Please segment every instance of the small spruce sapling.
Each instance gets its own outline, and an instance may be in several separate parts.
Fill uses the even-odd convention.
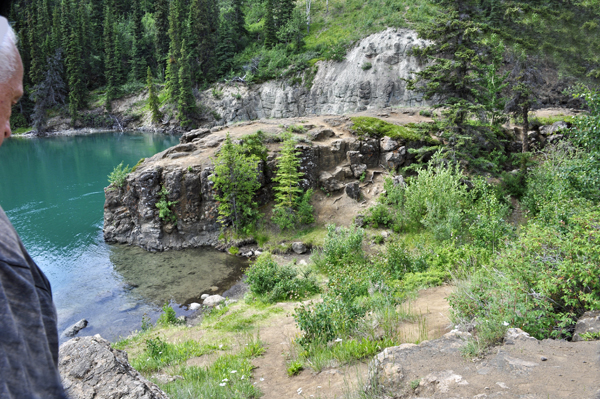
[[[159,99],[158,99],[153,81],[150,66],[147,69],[147,78],[148,100],[148,106],[151,112],[151,121],[155,124],[159,122],[162,117],[162,115],[159,109]]]

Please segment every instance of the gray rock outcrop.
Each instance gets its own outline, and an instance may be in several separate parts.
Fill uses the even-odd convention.
[[[317,71],[310,88],[298,83],[291,84],[286,81],[271,81],[258,85],[247,86],[241,83],[234,87],[226,86],[222,88],[223,95],[216,99],[210,90],[202,92],[202,103],[222,116],[218,123],[222,124],[266,118],[289,118],[309,115],[338,114],[395,106],[423,106],[427,105],[420,94],[407,90],[405,79],[411,77],[412,73],[421,69],[419,61],[410,54],[413,47],[427,43],[418,38],[416,31],[390,28],[384,31],[373,34],[363,39],[352,49],[341,62],[321,61],[316,64]],[[364,71],[362,67],[368,61],[373,67]]]
[[[587,333],[591,333],[600,334],[600,309],[595,311],[590,311],[586,312],[578,319],[573,336],[573,341],[576,342],[584,340],[581,335]]]
[[[218,219],[218,204],[211,177],[213,173],[212,160],[215,150],[224,141],[224,133],[213,133],[207,136],[193,138],[191,142],[179,144],[143,161],[136,170],[128,175],[124,184],[121,188],[110,187],[105,190],[104,221],[104,239],[108,242],[135,245],[153,251],[208,246],[218,247],[221,225]],[[388,152],[381,148],[381,142],[388,149],[397,146],[388,138],[383,140],[368,138],[361,140],[348,136],[325,143],[297,144],[296,148],[300,158],[300,169],[304,175],[300,184],[302,189],[321,189],[327,193],[334,193],[345,189],[350,197],[356,199],[360,198],[360,188],[357,181],[361,177],[369,179],[368,169],[384,167],[392,171],[408,162],[407,147],[416,148],[424,143],[410,142]],[[277,156],[273,151],[264,162],[259,163],[257,174],[261,186],[257,195],[257,203],[264,204],[273,199],[272,178],[277,167]],[[159,217],[158,202],[166,200],[172,203],[171,212],[177,221],[163,220]],[[253,247],[241,252],[250,256],[256,255]],[[161,193],[164,187],[168,193],[164,199]]]
[[[292,245],[292,250],[297,254],[303,254],[307,252],[308,250],[306,246],[303,242],[293,242]]]
[[[91,337],[80,337],[74,338],[61,345],[59,353],[59,369],[68,398],[75,399],[116,398],[120,399],[168,399],[167,395],[153,383],[147,380],[129,364],[126,352],[111,348],[110,343],[98,335]]]

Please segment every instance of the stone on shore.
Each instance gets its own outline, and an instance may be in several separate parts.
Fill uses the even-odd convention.
[[[62,334],[66,337],[73,337],[78,334],[77,333],[83,329],[88,326],[88,321],[85,319],[81,319],[81,320],[67,328]]]
[[[225,298],[219,295],[213,295],[208,297],[204,300],[203,305],[210,307],[213,307],[225,301]]]

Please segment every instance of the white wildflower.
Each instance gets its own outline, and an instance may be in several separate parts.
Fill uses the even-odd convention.
[[[226,383],[221,383],[218,385],[222,386],[226,386]]]
[[[232,370],[230,373],[232,374],[237,373],[237,370]]]

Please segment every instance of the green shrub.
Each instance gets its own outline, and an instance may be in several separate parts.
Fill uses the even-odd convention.
[[[341,267],[345,267],[357,263],[361,264],[365,262],[365,256],[362,248],[362,244],[364,236],[364,230],[353,226],[346,228],[327,225],[327,235],[324,242],[322,252],[313,257],[313,261],[318,268],[330,275]]]
[[[168,303],[165,303],[162,308],[163,312],[159,317],[156,324],[165,327],[171,325],[175,325],[179,324],[175,311]]]
[[[372,68],[372,64],[369,62],[365,62],[361,67],[363,71],[366,71]]]
[[[155,205],[159,212],[159,218],[163,221],[168,223],[172,223],[176,224],[177,220],[177,217],[173,209],[178,202],[179,201],[169,201],[168,198],[169,193],[164,185],[159,193],[159,199]]]
[[[287,369],[287,375],[291,377],[299,374],[304,368],[302,362],[301,362],[297,360],[296,361],[292,361],[289,365]]]
[[[112,172],[108,176],[109,185],[115,187],[121,188],[125,185],[127,175],[131,172],[129,165],[123,167],[123,162],[116,166]]]
[[[231,246],[228,251],[231,255],[235,255],[239,254],[240,251],[239,248],[235,246]]]
[[[270,253],[267,252],[260,255],[254,264],[246,271],[247,281],[251,292],[264,298],[269,302],[273,302],[281,300],[300,299],[312,294],[319,292],[319,288],[315,278],[310,273],[306,273],[304,277],[298,276],[298,271],[290,265],[282,266],[277,264]]]
[[[475,323],[478,329],[486,328],[496,336],[504,325],[518,327],[540,339],[550,337],[568,337],[577,319],[587,310],[600,308],[600,258],[600,231],[597,227],[600,223],[600,209],[595,205],[591,210],[581,211],[564,222],[563,227],[558,229],[545,224],[539,219],[529,223],[517,241],[491,261],[490,267],[479,269],[468,282],[459,288],[450,299],[455,322]]]

